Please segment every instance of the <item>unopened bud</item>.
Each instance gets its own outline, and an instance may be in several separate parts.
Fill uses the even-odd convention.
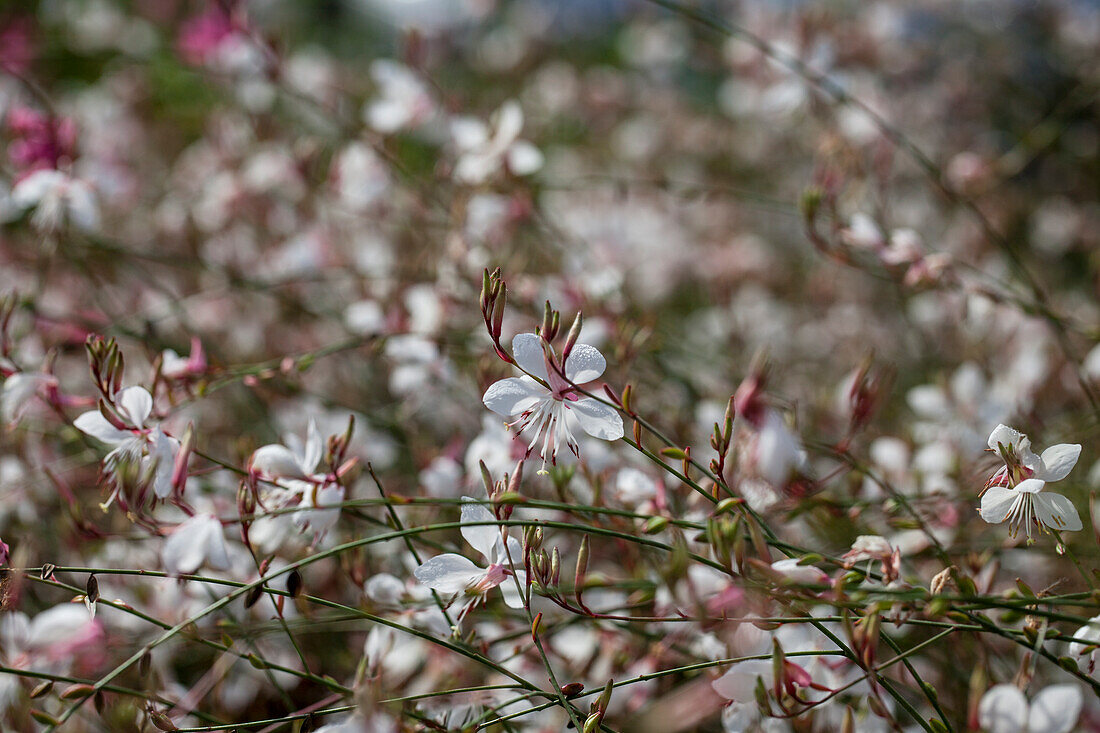
[[[564,364],[576,343],[582,327],[583,320],[581,312],[578,312],[572,325],[567,335],[566,341],[563,350],[562,360]]]

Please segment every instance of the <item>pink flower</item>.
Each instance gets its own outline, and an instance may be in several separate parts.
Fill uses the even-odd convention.
[[[177,49],[180,56],[186,63],[196,66],[203,65],[217,50],[221,43],[237,32],[232,19],[220,3],[210,3],[207,10],[183,23],[177,39]]]

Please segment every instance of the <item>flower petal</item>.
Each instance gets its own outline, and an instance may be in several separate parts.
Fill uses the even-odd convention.
[[[766,686],[770,685],[773,676],[772,671],[772,662],[763,660],[747,660],[735,664],[727,673],[712,682],[713,689],[723,697],[737,703],[752,703],[755,699],[756,678],[763,678]]]
[[[518,140],[507,151],[507,161],[509,170],[515,175],[522,176],[531,174],[539,170],[544,165],[544,157],[537,147],[524,140]]]
[[[1077,684],[1060,684],[1046,687],[1032,700],[1028,722],[1028,733],[1069,733],[1076,725],[1083,703],[1082,692]]]
[[[304,479],[308,477],[302,470],[299,458],[288,447],[278,444],[269,444],[258,449],[254,452],[249,462],[250,471],[258,473],[269,479],[284,478]]]
[[[486,391],[483,397],[483,404],[494,412],[505,417],[511,417],[532,408],[541,400],[550,398],[548,391],[532,379],[527,377],[501,379],[491,385]]]
[[[990,449],[999,454],[998,444],[1008,447],[1013,447],[1017,446],[1021,439],[1026,438],[1026,436],[1018,431],[1003,424],[999,424],[991,433],[988,439],[987,444]]]
[[[133,434],[128,431],[121,430],[115,427],[97,410],[91,410],[80,415],[74,421],[74,426],[86,434],[103,442],[113,445],[118,445],[132,438]]]
[[[981,728],[989,733],[1026,733],[1028,722],[1028,703],[1022,692],[1011,684],[999,684],[989,689],[983,696],[979,705],[979,723]]]
[[[586,398],[573,402],[563,403],[573,414],[584,431],[594,437],[609,441],[616,441],[624,436],[624,431],[622,418],[614,408],[590,398]]]
[[[152,396],[144,387],[134,386],[122,390],[119,394],[117,400],[118,407],[123,417],[128,418],[132,425],[139,429],[143,428],[146,420],[152,412],[153,402]]]
[[[1078,531],[1082,529],[1082,522],[1072,502],[1064,496],[1050,492],[1034,493],[1033,500],[1033,506],[1037,516],[1043,524],[1055,530]]]
[[[1082,448],[1080,444],[1058,444],[1048,448],[1042,453],[1040,467],[1034,477],[1050,482],[1060,480],[1066,477],[1078,461]]]
[[[463,591],[473,581],[485,572],[466,557],[452,553],[447,553],[430,559],[415,570],[414,575],[419,582],[447,596],[453,595]]]
[[[307,437],[302,458],[302,469],[307,473],[312,473],[320,462],[323,452],[323,442],[315,421],[311,418],[307,432]]]
[[[166,571],[171,575],[189,574],[195,572],[206,560],[212,568],[225,569],[229,564],[225,549],[221,524],[214,515],[202,514],[190,518],[178,526],[167,539],[162,548],[161,559]]]
[[[1022,498],[1022,494],[1004,487],[994,486],[987,489],[983,496],[979,513],[983,520],[992,524],[998,524],[1004,521],[1008,517],[1016,502]]]
[[[545,355],[541,342],[541,337],[533,333],[522,333],[515,336],[512,342],[513,356],[520,367],[529,374],[544,380],[548,380]]]
[[[463,497],[464,501],[461,508],[461,532],[466,541],[480,553],[489,562],[495,562],[496,548],[497,543],[502,542],[501,532],[495,522],[497,521],[493,514],[484,506],[467,497]]]
[[[167,497],[172,491],[172,479],[174,471],[176,455],[179,449],[179,444],[177,440],[168,436],[158,428],[154,431],[153,438],[152,458],[155,462],[155,468],[154,491],[156,496],[161,499]]]
[[[510,577],[505,579],[499,586],[501,590],[505,603],[510,607],[516,609],[523,608],[523,597],[516,585],[517,579],[520,587],[521,588],[526,586],[526,573],[522,570],[516,570],[516,579]]]
[[[570,353],[565,366],[565,376],[571,381],[577,384],[583,384],[594,380],[600,377],[606,368],[606,361],[602,354],[594,347],[587,344],[577,343]]]

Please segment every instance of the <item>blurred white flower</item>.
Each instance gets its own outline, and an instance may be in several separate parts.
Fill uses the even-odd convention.
[[[29,404],[30,400],[42,389],[57,385],[57,379],[53,375],[37,372],[32,373],[18,372],[7,377],[0,392],[0,422],[7,425],[17,422]]]
[[[451,123],[451,134],[459,154],[454,173],[455,179],[462,183],[477,185],[485,181],[495,174],[503,165],[513,174],[522,176],[531,174],[539,170],[544,162],[542,154],[533,144],[519,138],[524,119],[522,108],[513,100],[509,100],[495,113],[491,130],[480,121],[469,117],[455,118]]]
[[[42,169],[30,174],[14,186],[11,195],[13,204],[23,209],[34,208],[32,222],[40,231],[55,232],[68,222],[85,231],[94,231],[99,228],[100,213],[92,187],[87,182],[53,169]]]
[[[363,107],[362,118],[374,130],[384,133],[392,133],[416,126],[434,111],[435,104],[426,86],[411,69],[392,60],[383,59],[372,62],[369,72],[378,90],[378,96]]]
[[[223,534],[222,524],[213,514],[197,514],[178,525],[162,546],[161,559],[166,572],[173,576],[193,573],[204,565],[217,570],[227,570],[230,565]]]
[[[990,688],[982,697],[978,710],[980,727],[989,733],[1069,733],[1076,725],[1083,703],[1082,693],[1076,684],[1064,684],[1048,686],[1038,693],[1029,704],[1025,696],[1015,685],[999,684]]]

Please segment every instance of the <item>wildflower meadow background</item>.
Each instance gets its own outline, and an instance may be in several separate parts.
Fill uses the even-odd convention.
[[[529,732],[1100,732],[1100,248],[1100,7],[1095,0],[21,0],[0,6],[0,731]]]

